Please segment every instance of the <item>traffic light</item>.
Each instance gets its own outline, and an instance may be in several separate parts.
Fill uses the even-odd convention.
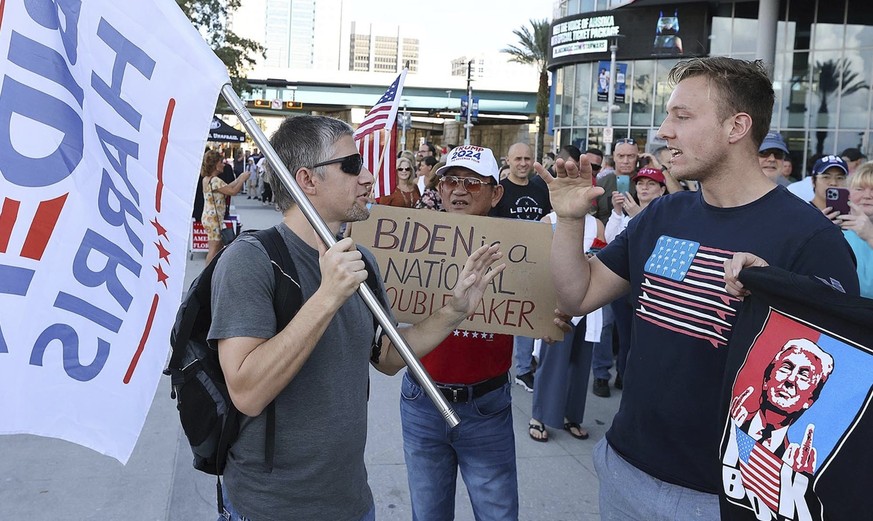
[[[284,103],[284,107],[286,110],[301,109],[303,108],[303,103],[298,101],[287,101]]]
[[[270,108],[271,104],[270,100],[256,99],[252,101],[255,108]]]

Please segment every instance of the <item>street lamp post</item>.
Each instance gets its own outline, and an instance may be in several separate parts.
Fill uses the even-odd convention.
[[[401,131],[400,146],[401,150],[406,150],[407,130],[409,119],[409,114],[407,108],[407,101],[403,99],[403,113],[401,118],[402,132]]]
[[[610,78],[608,87],[607,110],[606,136],[604,140],[606,147],[606,155],[612,155],[613,131],[613,119],[612,115],[615,97],[616,65],[616,56],[618,47],[616,38],[610,46]]]
[[[465,138],[464,145],[470,145],[471,143],[470,137],[472,126],[472,112],[473,108],[472,85],[472,72],[473,60],[468,61],[467,82],[467,109],[465,129]]]

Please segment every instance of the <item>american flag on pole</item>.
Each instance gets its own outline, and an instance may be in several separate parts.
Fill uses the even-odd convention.
[[[744,488],[753,493],[774,512],[778,511],[780,491],[779,483],[782,460],[738,427],[734,426],[736,434],[740,465],[740,469]]]
[[[724,282],[724,261],[732,256],[732,252],[705,247],[698,242],[661,235],[645,266],[645,273],[637,314],[642,319],[674,332],[709,341],[716,349],[727,344],[727,333],[731,330],[736,311],[733,306],[740,300],[726,292]]]
[[[376,179],[374,186],[374,198],[392,193],[396,185],[396,132],[394,128],[402,90],[408,69],[404,69],[384,94],[366,115],[354,134],[354,139],[363,157],[365,167],[372,172]]]

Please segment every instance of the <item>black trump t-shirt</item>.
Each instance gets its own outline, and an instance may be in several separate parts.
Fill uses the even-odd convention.
[[[870,409],[873,385],[873,300],[848,296],[828,286],[833,282],[769,267],[746,269],[739,278],[751,293],[740,312],[728,348],[726,376],[722,392],[721,414],[723,433],[720,447],[722,520],[729,521],[775,520],[856,520],[873,518],[873,413]]]

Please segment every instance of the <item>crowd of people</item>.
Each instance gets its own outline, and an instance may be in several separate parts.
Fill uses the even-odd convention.
[[[403,376],[400,405],[404,453],[414,519],[453,519],[458,473],[465,482],[476,520],[518,520],[519,501],[510,389],[513,381],[534,395],[527,436],[540,444],[549,441],[549,428],[562,429],[580,441],[590,437],[583,423],[590,375],[593,396],[609,396],[611,387],[622,390],[621,406],[605,438],[594,447],[602,519],[719,519],[720,477],[715,473],[721,424],[718,414],[725,363],[723,346],[730,337],[732,322],[746,292],[737,278],[741,268],[770,265],[831,281],[848,294],[873,298],[873,165],[856,149],[815,159],[803,193],[787,185],[784,162],[790,151],[780,135],[769,130],[773,87],[759,63],[719,57],[681,61],[669,74],[675,87],[658,133],[667,145],[646,153],[632,138],[618,140],[610,157],[597,148],[562,147],[553,158],[537,164],[528,143],[510,145],[502,166],[489,148],[468,145],[451,148],[442,155],[428,142],[397,157],[397,189],[376,201],[380,204],[489,217],[545,221],[552,226],[551,272],[558,298],[554,321],[566,333],[561,341],[495,334],[467,335],[458,328],[503,266],[499,245],[479,248],[467,260],[448,304],[421,323],[399,328],[462,422],[451,429],[409,372]],[[211,339],[216,341],[232,400],[246,416],[228,458],[223,519],[278,519],[373,520],[375,511],[364,464],[368,364],[389,375],[405,366],[389,340],[377,334],[368,310],[354,289],[366,279],[373,255],[347,238],[328,249],[315,235],[298,207],[267,164],[263,173],[284,220],[278,225],[299,272],[304,303],[296,317],[281,331],[271,322],[273,273],[264,249],[249,238],[232,242],[216,268]],[[270,141],[328,226],[336,233],[346,223],[368,218],[373,177],[357,152],[349,125],[328,117],[303,116],[286,119]],[[650,316],[648,306],[658,309],[657,296],[681,289],[681,280],[656,263],[674,240],[710,253],[707,279],[727,308],[715,333]],[[203,195],[253,189],[251,174],[224,184],[211,180],[220,174],[215,155],[206,153]],[[262,468],[264,428],[268,420],[276,423],[275,460],[270,473]],[[276,418],[266,419],[263,409],[275,400]]]

